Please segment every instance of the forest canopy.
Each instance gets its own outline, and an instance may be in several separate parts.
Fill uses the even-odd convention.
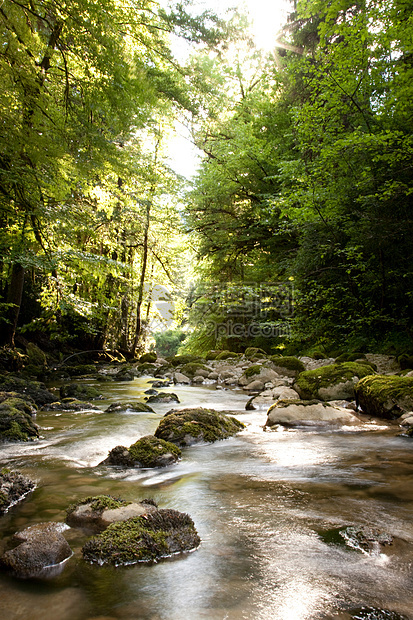
[[[149,0],[55,1],[5,0],[0,7],[1,44],[0,143],[0,345],[11,346],[25,339],[52,348],[117,349],[132,356],[148,347],[149,325],[188,330],[185,349],[200,352],[218,348],[238,351],[252,345],[272,352],[322,349],[325,353],[343,346],[400,352],[413,350],[412,171],[413,6],[411,0],[366,0],[359,2],[308,0],[295,2],[270,55],[256,50],[247,35],[244,18],[236,14],[225,22],[209,11],[197,15],[189,1],[165,6]],[[204,157],[191,187],[169,167],[166,145],[177,119],[185,122]],[[174,58],[173,43],[177,36],[188,42],[193,52],[182,62]]]

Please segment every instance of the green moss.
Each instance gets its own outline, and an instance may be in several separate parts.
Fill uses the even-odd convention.
[[[156,362],[157,358],[157,354],[154,352],[147,352],[140,357],[139,360],[140,363],[145,363],[147,362],[152,363]]]
[[[312,398],[317,397],[319,388],[325,388],[352,380],[354,376],[360,378],[370,375],[375,371],[369,366],[352,362],[347,362],[340,364],[328,365],[312,370],[302,372],[298,377],[295,384],[302,398]]]
[[[240,354],[226,350],[220,352],[215,359],[218,361],[224,360],[232,358],[236,358],[240,357]]]
[[[262,368],[265,368],[261,365],[255,365],[251,366],[245,370],[244,375],[248,378],[253,377],[251,376],[259,375],[261,371]]]
[[[244,356],[248,359],[267,357],[267,356],[266,352],[261,349],[257,347],[249,347],[244,351]]]
[[[305,367],[303,363],[297,358],[293,356],[283,356],[285,357],[277,356],[271,356],[270,359],[276,366],[290,370],[301,372],[305,371]]]
[[[157,467],[159,464],[159,459],[164,455],[170,453],[174,456],[176,460],[181,456],[181,450],[174,444],[155,437],[155,436],[150,435],[141,438],[129,447],[128,451],[133,460],[138,462],[143,467]]]
[[[203,364],[196,362],[192,362],[185,364],[181,369],[182,374],[183,374],[189,377],[193,377],[195,375],[196,371],[201,369],[204,370],[208,370],[208,368]]]
[[[146,374],[152,376],[156,373],[158,369],[156,365],[152,363],[148,362],[147,362],[140,364],[136,367],[136,371],[141,375]]]
[[[399,417],[403,412],[411,410],[413,403],[413,377],[405,377],[393,375],[373,375],[362,378],[355,386],[356,398],[359,405],[365,413],[372,415],[391,419]]]
[[[402,355],[398,357],[398,361],[402,370],[411,369],[413,369],[413,355],[403,354]]]
[[[180,446],[189,445],[196,442],[212,442],[230,437],[243,429],[246,426],[235,418],[210,409],[198,408],[170,412],[163,418],[155,432],[155,436],[174,443]]]
[[[359,360],[365,358],[365,355],[359,352],[347,353],[349,352],[343,352],[345,353],[341,353],[335,360],[335,364],[340,363]]]
[[[68,385],[61,386],[60,390],[60,394],[61,398],[72,397],[82,401],[86,401],[98,399],[102,397],[101,393],[93,387],[85,384],[72,383]]]
[[[78,501],[78,502],[72,504],[68,507],[66,512],[68,516],[73,512],[80,506],[90,504],[91,509],[95,512],[100,515],[107,509],[115,509],[132,503],[118,498],[114,498],[108,495],[100,495],[98,496],[90,496]]]
[[[125,521],[112,524],[101,534],[89,540],[82,549],[84,560],[101,564],[107,563],[118,565],[133,564],[139,562],[151,562],[175,553],[194,549],[201,543],[192,520],[188,515],[172,510],[159,510],[144,517],[136,517]]]
[[[0,438],[6,441],[28,441],[32,439],[38,438],[39,434],[38,430],[30,415],[14,407],[6,405],[8,401],[6,401],[0,405]]]

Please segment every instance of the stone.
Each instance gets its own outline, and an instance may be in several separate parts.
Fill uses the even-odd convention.
[[[263,381],[257,380],[255,380],[242,388],[247,391],[252,391],[259,392],[263,391],[265,386],[264,385]]]
[[[195,376],[194,377],[192,381],[195,384],[202,384],[204,381],[204,377],[202,376],[197,376],[199,375]]]
[[[302,372],[294,383],[293,387],[299,394],[302,399],[318,399],[326,401],[332,400],[345,399],[353,400],[355,396],[354,386],[360,378],[374,374],[374,370],[369,365],[352,362],[345,362],[341,364],[333,364]]]
[[[145,516],[158,509],[156,503],[151,500],[144,500],[141,502],[128,502],[122,499],[111,498],[111,496],[101,495],[102,496],[88,497],[68,507],[66,514],[66,523],[72,527],[80,527],[84,529],[96,531],[102,531],[107,528],[110,524],[126,520],[140,516]]]
[[[13,506],[24,499],[30,492],[34,490],[36,486],[35,482],[17,471],[12,471],[7,468],[3,468],[0,472],[0,515],[5,513]]]
[[[234,412],[218,412],[214,410],[203,408],[192,408],[194,409],[174,410],[169,411],[161,420],[155,432],[155,436],[171,442],[181,447],[191,445],[202,442],[211,443],[218,440],[227,438],[234,435],[243,429],[245,425],[229,414]]]
[[[152,435],[142,437],[128,448],[121,446],[117,446],[110,451],[108,457],[99,465],[112,465],[126,467],[134,467],[149,468],[164,467],[174,463],[181,457],[181,450],[174,444],[163,440]]]
[[[178,372],[175,372],[173,376],[174,382],[174,383],[179,384],[183,384],[190,385],[191,383],[191,379],[187,376],[182,373]]]
[[[290,426],[309,426],[326,425],[361,424],[360,420],[348,410],[341,407],[333,406],[329,403],[313,400],[309,401],[301,400],[294,401],[290,400],[279,400],[268,409],[266,425],[270,427],[275,425]]]
[[[5,441],[30,441],[39,437],[39,432],[38,427],[31,416],[36,412],[36,408],[28,398],[19,394],[15,395],[15,393],[2,392],[0,407],[0,440]]]
[[[267,409],[278,400],[295,400],[299,399],[298,393],[293,389],[286,386],[280,386],[262,392],[257,396],[251,398],[246,405],[246,410]]]
[[[56,401],[59,399],[46,388],[45,384],[37,381],[28,380],[10,375],[0,375],[0,391],[11,392],[18,392],[21,397],[23,398],[28,396],[39,406]]]
[[[147,402],[154,403],[169,403],[173,402],[178,403],[180,402],[178,397],[176,394],[172,393],[160,392],[159,394],[155,395],[149,397]]]
[[[169,509],[159,509],[144,516],[140,516],[121,522],[112,524],[102,533],[86,542],[82,549],[82,553],[85,560],[96,564],[128,565],[140,562],[154,562],[162,558],[196,549],[201,542],[192,520],[187,514]]]
[[[16,548],[6,551],[0,559],[0,564],[15,576],[22,578],[34,578],[56,576],[62,569],[65,561],[72,557],[72,550],[61,532],[66,528],[62,523],[49,522],[33,525],[14,535],[14,540],[20,543]]]
[[[105,411],[105,413],[124,413],[128,411],[135,412],[150,412],[155,413],[151,407],[145,403],[140,402],[136,401],[137,402],[128,402],[124,403],[116,402],[109,405]]]
[[[356,402],[363,412],[369,415],[386,419],[395,419],[405,413],[413,410],[413,377],[407,377],[392,375],[376,375],[364,377],[355,385]]]
[[[253,365],[246,369],[240,377],[238,382],[240,386],[246,386],[254,380],[260,380],[264,384],[268,382],[276,381],[280,379],[280,375],[271,368],[261,365]]]
[[[71,411],[75,412],[84,411],[101,411],[99,407],[88,402],[79,400],[75,398],[68,397],[56,402],[44,405],[41,409],[41,411]]]
[[[97,390],[93,387],[86,384],[74,383],[69,383],[71,384],[60,386],[60,398],[67,398],[71,397],[79,400],[86,401],[100,399],[102,398],[102,394]]]

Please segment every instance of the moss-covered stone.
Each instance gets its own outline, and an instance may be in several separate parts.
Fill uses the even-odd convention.
[[[201,442],[206,442],[210,443],[233,436],[246,426],[231,415],[226,415],[227,412],[218,412],[214,410],[203,408],[196,408],[194,409],[186,409],[179,411],[172,410],[164,416],[155,432],[155,436],[182,447]]]
[[[136,367],[136,374],[139,376],[147,375],[150,376],[154,376],[158,371],[158,367],[156,364],[148,362],[144,362],[146,363],[138,364]]]
[[[211,350],[206,353],[205,358],[206,360],[210,360],[211,361],[216,359],[216,357],[222,352],[219,350]]]
[[[169,392],[160,392],[159,394],[153,395],[148,398],[148,402],[153,403],[168,403],[173,402],[178,403],[180,402],[178,397],[176,394]]]
[[[225,351],[220,352],[215,359],[218,361],[220,361],[232,358],[238,358],[242,355],[228,350],[223,350]]]
[[[60,398],[67,398],[71,397],[79,400],[84,401],[94,400],[102,398],[102,394],[95,388],[86,384],[75,383],[71,383],[60,387]]]
[[[148,362],[151,363],[155,363],[157,360],[157,354],[154,352],[148,352],[144,354],[139,358],[139,362],[142,363],[140,364]]]
[[[68,397],[54,403],[47,404],[42,407],[42,411],[66,411],[70,412],[91,411],[100,411],[99,407],[89,402],[70,397]]]
[[[32,418],[32,413],[36,411],[26,400],[14,397],[4,399],[0,404],[0,440],[7,441],[28,441],[39,437],[38,427],[34,422]]]
[[[45,354],[36,344],[32,343],[27,343],[26,348],[26,353],[29,360],[29,364],[35,367],[39,367],[40,369],[44,369],[47,365],[47,359]]]
[[[267,357],[267,353],[263,350],[257,347],[249,347],[245,350],[244,355],[245,357],[250,360],[262,358],[266,358]]]
[[[136,466],[147,468],[161,467],[169,465],[177,461],[181,455],[181,450],[173,443],[165,441],[152,435],[148,435],[141,438],[129,447],[128,451]]]
[[[11,375],[0,375],[0,391],[9,392],[16,392],[23,397],[27,396],[33,399],[34,402],[38,405],[43,405],[46,403],[57,401],[59,399],[47,389],[44,383],[25,379]]]
[[[404,377],[393,375],[374,375],[364,377],[356,384],[355,389],[357,403],[365,413],[377,417],[388,419],[394,419],[406,412],[413,410],[413,377]]]
[[[259,375],[263,367],[262,365],[253,365],[246,369],[244,373],[245,377],[250,378],[256,375]]]
[[[297,358],[293,356],[271,356],[270,359],[273,363],[275,367],[274,370],[280,374],[286,374],[292,376],[296,376],[300,373],[305,371],[305,367],[302,361]]]
[[[123,522],[110,525],[103,533],[89,540],[82,549],[84,559],[92,563],[120,565],[127,565],[142,562],[152,562],[171,555],[195,549],[199,546],[200,540],[192,520],[189,515],[168,509],[161,509],[142,517],[136,517]]]
[[[115,498],[108,495],[100,495],[96,496],[90,496],[80,500],[68,506],[66,513],[66,522],[72,526],[76,526],[102,529],[101,522],[102,515],[105,510],[113,510],[127,505],[131,503],[119,498]]]
[[[350,399],[354,398],[354,385],[359,379],[368,375],[372,375],[374,371],[370,366],[353,362],[347,362],[340,364],[335,364],[323,366],[319,368],[302,372],[298,377],[293,387],[299,394],[301,398],[306,399],[317,398],[321,400],[346,399]]]
[[[401,370],[405,370],[409,369],[409,370],[413,369],[413,355],[403,354],[399,356],[397,361],[399,362]]]
[[[154,410],[150,406],[145,403],[139,402],[128,402],[126,403],[112,403],[105,411],[105,413],[123,413],[127,411],[138,412],[150,412],[154,413]]]
[[[198,370],[200,370],[211,371],[204,364],[196,362],[189,362],[191,363],[184,364],[181,369],[180,372],[186,376],[191,378],[195,375]]]
[[[365,358],[365,355],[359,352],[343,352],[338,356],[336,357],[335,362],[336,364],[341,363],[353,361],[358,361]]]
[[[97,372],[97,366],[93,364],[79,364],[75,365],[66,365],[62,367],[62,370],[66,371],[68,375],[72,377],[89,376],[94,376]]]

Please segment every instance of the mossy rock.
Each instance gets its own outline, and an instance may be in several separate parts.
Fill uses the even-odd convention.
[[[138,376],[148,375],[149,376],[154,376],[158,371],[159,370],[157,365],[153,363],[147,362],[143,363],[136,366],[136,372]]]
[[[200,539],[197,533],[193,522],[189,515],[168,509],[161,509],[142,517],[136,517],[123,522],[112,524],[101,534],[89,540],[82,549],[83,558],[87,561],[101,565],[107,563],[117,566],[122,565],[128,565],[140,562],[153,562],[165,557],[175,554],[196,549],[200,543]]]
[[[343,352],[345,353],[341,353],[337,358],[336,356],[335,362],[336,364],[341,363],[353,361],[359,361],[363,359],[365,359],[365,355],[359,352],[353,352],[351,353],[347,352]]]
[[[149,397],[147,402],[154,403],[169,403],[173,402],[178,403],[180,402],[178,397],[176,394],[172,393],[160,392],[159,394],[153,395]]]
[[[405,413],[413,410],[413,377],[405,377],[393,375],[375,375],[362,378],[355,386],[356,400],[364,413],[377,417],[388,419],[394,419]]]
[[[242,355],[241,354],[229,351],[230,350],[225,350],[221,352],[220,352],[215,359],[217,360],[215,361],[222,361],[222,360],[238,358]]]
[[[205,356],[205,360],[209,360],[211,361],[216,359],[216,357],[222,352],[219,350],[211,350],[207,352]]]
[[[112,403],[105,411],[105,413],[123,413],[127,411],[138,412],[150,412],[155,413],[151,407],[145,403],[139,402],[129,402],[125,403]]]
[[[178,355],[171,357],[167,358],[167,360],[174,368],[180,365],[184,365],[190,363],[203,363],[204,361],[202,357],[196,355],[188,354]]]
[[[141,438],[129,447],[128,451],[134,462],[135,466],[147,468],[162,467],[169,465],[177,461],[181,456],[181,450],[173,443],[165,441],[152,435],[148,435]]]
[[[6,513],[9,508],[24,499],[35,487],[35,482],[17,471],[12,471],[4,467],[0,472],[0,515]]]
[[[266,358],[267,357],[267,353],[263,350],[257,347],[249,347],[245,350],[244,355],[245,357],[250,360],[262,358]]]
[[[78,376],[76,377],[85,376],[94,376],[97,372],[97,366],[93,364],[80,364],[76,365],[68,365],[61,368],[64,370],[71,376]]]
[[[38,428],[31,417],[31,413],[27,412],[28,404],[23,399],[5,399],[0,405],[0,440],[7,441],[30,441],[39,437],[39,433]]]
[[[71,383],[60,387],[60,398],[67,398],[71,397],[79,400],[86,401],[98,399],[102,398],[101,393],[95,388],[86,384]]]
[[[192,409],[186,409],[179,411],[172,410],[166,414],[159,424],[155,432],[155,436],[182,447],[202,442],[212,443],[218,440],[229,438],[243,429],[245,425],[232,416],[211,409],[201,408],[196,408]]]
[[[32,343],[28,343],[26,346],[26,353],[28,357],[30,365],[44,369],[47,365],[47,359],[45,354],[36,344]]]
[[[282,374],[283,369],[290,372],[291,376],[295,376],[300,373],[305,371],[305,367],[302,361],[297,358],[293,356],[271,356],[270,359],[276,367],[275,369],[277,373],[279,368],[280,370],[279,374]]]
[[[358,379],[362,378],[368,375],[372,375],[374,371],[371,366],[354,362],[346,362],[341,364],[335,364],[323,366],[319,368],[302,372],[298,377],[293,387],[299,394],[302,399],[307,399],[317,398],[321,400],[354,399],[354,385]]]
[[[66,522],[71,526],[75,526],[96,528],[100,529],[102,515],[105,510],[113,510],[127,505],[131,502],[125,500],[107,495],[99,495],[97,496],[90,496],[82,499],[68,506],[66,513]]]
[[[0,391],[11,392],[16,392],[24,398],[27,396],[33,399],[34,402],[38,405],[43,405],[47,403],[53,402],[59,399],[47,389],[44,383],[25,379],[11,375],[0,375]]]
[[[187,376],[191,378],[196,374],[197,370],[201,370],[210,371],[204,364],[196,362],[191,362],[182,366],[180,372],[186,376]]]
[[[245,377],[250,378],[256,375],[259,375],[261,371],[264,367],[263,365],[253,365],[246,369],[244,372]]]
[[[68,397],[62,399],[59,401],[42,406],[42,411],[65,411],[69,412],[92,411],[100,411],[99,407],[89,402],[76,399],[77,398]]]
[[[155,363],[157,360],[157,354],[154,352],[148,352],[144,354],[139,358],[139,361],[141,364],[146,363]]]

